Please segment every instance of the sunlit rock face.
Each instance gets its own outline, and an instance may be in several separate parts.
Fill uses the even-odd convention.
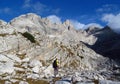
[[[52,76],[53,76],[54,71],[52,67],[52,63],[55,58],[58,58],[59,62],[60,70],[61,72],[57,75],[61,76],[68,75],[71,71],[71,74],[76,72],[77,71],[91,70],[93,71],[100,70],[104,70],[106,71],[111,69],[113,65],[117,64],[113,61],[112,64],[110,59],[99,54],[94,51],[90,46],[94,46],[98,39],[98,37],[93,34],[93,33],[97,32],[95,31],[90,34],[90,32],[94,30],[93,29],[87,30],[89,31],[83,30],[75,30],[75,29],[72,25],[69,20],[68,20],[63,23],[53,23],[47,18],[43,18],[35,14],[31,13],[28,14],[19,16],[7,23],[3,21],[0,21],[0,55],[2,60],[0,60],[0,74],[2,78],[4,76],[3,80],[4,79],[14,79],[14,81],[9,81],[12,82],[20,82],[20,83],[24,82],[28,83],[30,82],[29,78],[34,80],[42,78],[48,78]]]

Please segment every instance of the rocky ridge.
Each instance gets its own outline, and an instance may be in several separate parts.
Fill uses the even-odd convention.
[[[119,52],[120,48],[118,47],[120,44],[120,35],[112,30],[109,26],[106,26],[105,28],[97,30],[94,34],[93,32],[92,35],[93,35],[98,38],[98,39],[94,45],[92,47],[96,52],[104,56],[106,56],[112,59],[120,59],[119,53],[120,54]]]
[[[53,61],[56,57],[59,59],[60,65],[59,75],[63,80],[67,77],[77,81],[80,79],[82,79],[78,81],[87,81],[91,80],[94,84],[93,80],[107,80],[111,78],[111,80],[115,80],[119,81],[114,76],[112,70],[113,65],[116,65],[116,63],[108,58],[96,53],[96,52],[89,47],[84,44],[93,45],[96,43],[96,42],[98,38],[93,35],[90,34],[83,30],[78,31],[74,29],[72,25],[69,20],[68,20],[63,23],[59,24],[55,23],[51,23],[49,19],[45,18],[42,18],[35,14],[29,13],[31,14],[22,15],[14,19],[8,23],[5,22],[1,20],[0,23],[0,58],[1,56],[0,65],[0,81],[6,84],[10,83],[11,84],[33,84],[37,83],[38,84],[43,84],[41,83],[47,84],[48,82],[45,81],[51,81],[50,83],[53,83],[52,79],[53,73],[52,63]],[[74,77],[75,72],[76,73],[78,74]],[[70,29],[67,29],[69,25]],[[55,82],[57,83],[55,84],[61,84],[59,83]],[[66,83],[64,84],[68,84],[70,83]],[[85,76],[82,78],[80,77]]]

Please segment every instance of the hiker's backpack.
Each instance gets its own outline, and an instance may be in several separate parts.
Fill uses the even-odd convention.
[[[57,60],[54,60],[53,64],[53,68],[57,68],[58,67],[57,62]]]

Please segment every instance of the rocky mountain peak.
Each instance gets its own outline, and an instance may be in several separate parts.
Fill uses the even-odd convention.
[[[34,13],[26,13],[28,14],[24,14],[17,17],[12,20],[11,22],[15,20],[24,18],[25,19],[31,19],[29,20],[39,19],[37,18],[41,19],[42,18]]]
[[[116,33],[108,26],[106,26],[102,29],[100,30],[103,32],[112,32]]]
[[[91,75],[89,80],[94,79],[95,79],[94,76],[96,76],[98,81],[99,79],[100,78],[107,79],[106,73],[109,74],[108,72],[114,73],[112,71],[113,65],[119,65],[112,60],[111,60],[107,57],[105,57],[95,52],[91,46],[95,46],[97,41],[102,38],[101,35],[105,35],[104,29],[100,29],[98,32],[98,29],[93,27],[88,29],[88,31],[92,32],[92,34],[87,33],[85,30],[78,30],[80,31],[75,30],[69,20],[67,20],[62,24],[58,24],[52,23],[46,18],[42,18],[36,14],[30,13],[31,14],[22,15],[14,19],[10,22],[0,29],[0,58],[1,56],[0,63],[0,78],[3,78],[4,81],[8,80],[13,83],[14,81],[17,83],[23,81],[30,82],[30,79],[34,80],[37,79],[41,79],[45,78],[51,80],[52,77],[54,73],[53,71],[52,64],[55,58],[59,58],[60,68],[60,72],[58,75],[61,77],[68,76],[72,77],[76,72],[80,73],[80,76],[85,76],[85,80],[88,80],[88,74],[86,76],[86,73],[88,73],[93,74]],[[5,24],[2,20],[1,23],[4,26],[3,24]],[[111,75],[108,77],[112,77]]]
[[[87,33],[92,34],[96,32],[102,28],[94,27],[96,26],[91,26],[87,28],[86,31]]]
[[[67,20],[62,24],[68,28],[69,26],[69,29],[73,29],[74,28],[70,20]]]
[[[100,29],[94,33],[93,34],[97,39],[96,43],[92,46],[93,48],[96,52],[108,57],[114,59],[120,59],[119,55],[120,53],[118,51],[120,48],[116,46],[119,46],[120,44],[120,35],[113,31],[109,26],[106,26],[102,29]]]
[[[11,23],[9,24],[14,25],[16,23],[20,23],[18,24],[23,23],[22,21],[26,20],[24,21],[26,21],[26,25],[27,25],[30,24],[31,21],[31,24],[34,23],[38,23],[39,21],[40,19],[41,21],[41,17],[33,13],[30,13],[22,15],[18,17],[17,17],[9,22]],[[19,22],[20,20],[21,22]],[[28,23],[29,24],[27,24],[27,23]]]

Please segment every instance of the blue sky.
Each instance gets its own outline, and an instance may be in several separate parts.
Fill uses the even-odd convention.
[[[4,20],[8,22],[14,18],[22,14],[31,13],[35,13],[43,17],[46,17],[51,15],[55,15],[61,19],[63,22],[65,19],[69,19],[73,21],[79,22],[83,24],[96,23],[103,25],[106,25],[109,21],[107,20],[103,21],[102,19],[106,14],[111,15],[109,14],[116,15],[120,13],[120,0],[0,0],[0,19]]]

